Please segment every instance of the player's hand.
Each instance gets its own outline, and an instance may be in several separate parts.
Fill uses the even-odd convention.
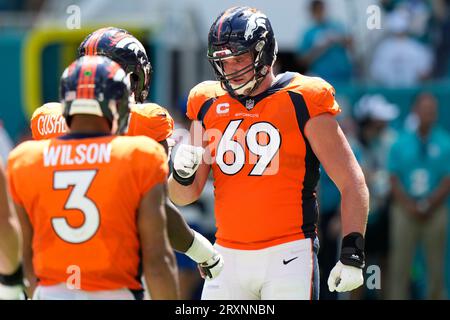
[[[185,144],[181,144],[178,148],[174,158],[174,170],[178,176],[183,179],[187,179],[193,176],[198,168],[202,159],[202,156],[204,152],[204,148]]]
[[[212,258],[203,263],[199,263],[198,266],[201,275],[203,279],[210,280],[214,279],[215,278],[220,274],[222,270],[224,265],[224,261],[222,255],[218,253],[216,253]]]
[[[350,291],[355,289],[362,285],[364,281],[362,269],[360,268],[343,264],[341,261],[338,261],[334,268],[331,271],[328,279],[328,283],[329,291],[331,292],[335,291],[340,292]]]

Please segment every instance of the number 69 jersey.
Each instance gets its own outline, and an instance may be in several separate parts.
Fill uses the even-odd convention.
[[[322,79],[289,72],[278,76],[276,82],[266,91],[256,96],[241,100],[234,99],[220,88],[220,82],[210,81],[201,83],[192,89],[188,99],[187,116],[192,120],[200,120],[206,132],[215,187],[215,210],[217,230],[216,237],[217,243],[223,246],[236,249],[260,249],[287,242],[305,238],[315,238],[317,229],[318,211],[315,190],[319,176],[319,162],[312,150],[304,132],[306,122],[311,118],[323,113],[338,114],[340,109],[334,98],[334,88]]]
[[[66,282],[74,270],[79,270],[81,290],[142,289],[139,279],[140,249],[136,220],[136,213],[143,195],[158,183],[162,183],[166,180],[168,171],[167,159],[163,147],[153,140],[145,136],[135,137],[116,136],[82,137],[68,134],[59,138],[37,141],[24,142],[11,152],[8,165],[8,180],[13,200],[25,209],[33,229],[33,265],[40,285],[53,285]]]

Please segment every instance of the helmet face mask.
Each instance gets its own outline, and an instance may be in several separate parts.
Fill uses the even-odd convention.
[[[269,20],[264,14],[257,10],[247,7],[235,7],[227,10],[221,14],[219,16],[211,27],[208,38],[208,52],[207,56],[209,61],[213,67],[218,81],[220,81],[223,88],[235,97],[251,95],[258,87],[268,73],[269,69],[273,64],[276,58],[277,46]],[[232,73],[226,73],[223,66],[223,61],[231,58],[240,56],[247,53],[251,53],[253,62]],[[254,76],[243,84],[235,85],[230,81],[241,78],[251,72]]]
[[[151,78],[152,68],[144,47],[141,42],[125,30],[112,27],[98,29],[86,37],[80,45],[78,49],[78,56],[93,55],[102,55],[111,59],[120,65],[130,77],[131,87],[131,92],[134,96],[136,102],[142,103],[147,99]]]
[[[221,83],[223,89],[233,93],[233,94],[238,96],[243,95],[249,95],[256,90],[259,84],[263,79],[267,73],[268,67],[263,65],[261,59],[262,51],[256,52],[256,58],[255,55],[255,48],[234,54],[230,50],[226,49],[225,50],[214,52],[213,57],[209,59],[209,60],[212,65],[218,79]],[[223,61],[241,56],[250,52],[252,62],[238,70],[230,73],[226,73],[224,68]],[[236,85],[232,83],[235,80],[245,77],[249,72],[252,76],[245,83]],[[225,55],[221,53],[225,51]],[[230,52],[227,55],[226,52]]]

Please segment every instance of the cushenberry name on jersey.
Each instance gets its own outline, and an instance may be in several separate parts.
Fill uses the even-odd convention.
[[[67,144],[51,145],[44,150],[44,166],[47,167],[56,166],[73,165],[94,164],[109,163],[111,158],[111,143],[92,143],[90,144],[79,144],[75,146]]]
[[[57,115],[46,115],[39,118],[37,124],[37,128],[39,133],[43,136],[59,133],[64,133],[67,131],[65,119],[61,115],[55,116]]]

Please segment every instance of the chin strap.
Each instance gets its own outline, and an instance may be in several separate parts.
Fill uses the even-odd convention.
[[[245,86],[239,89],[235,90],[230,83],[225,84],[225,88],[224,89],[224,84],[222,82],[222,89],[226,90],[233,98],[239,99],[247,97],[252,95],[260,85],[266,76],[267,76],[268,66],[264,66],[262,71],[261,72],[261,76],[256,79],[255,78],[247,83]],[[250,84],[253,84],[253,86],[248,93],[244,93],[248,88]]]

